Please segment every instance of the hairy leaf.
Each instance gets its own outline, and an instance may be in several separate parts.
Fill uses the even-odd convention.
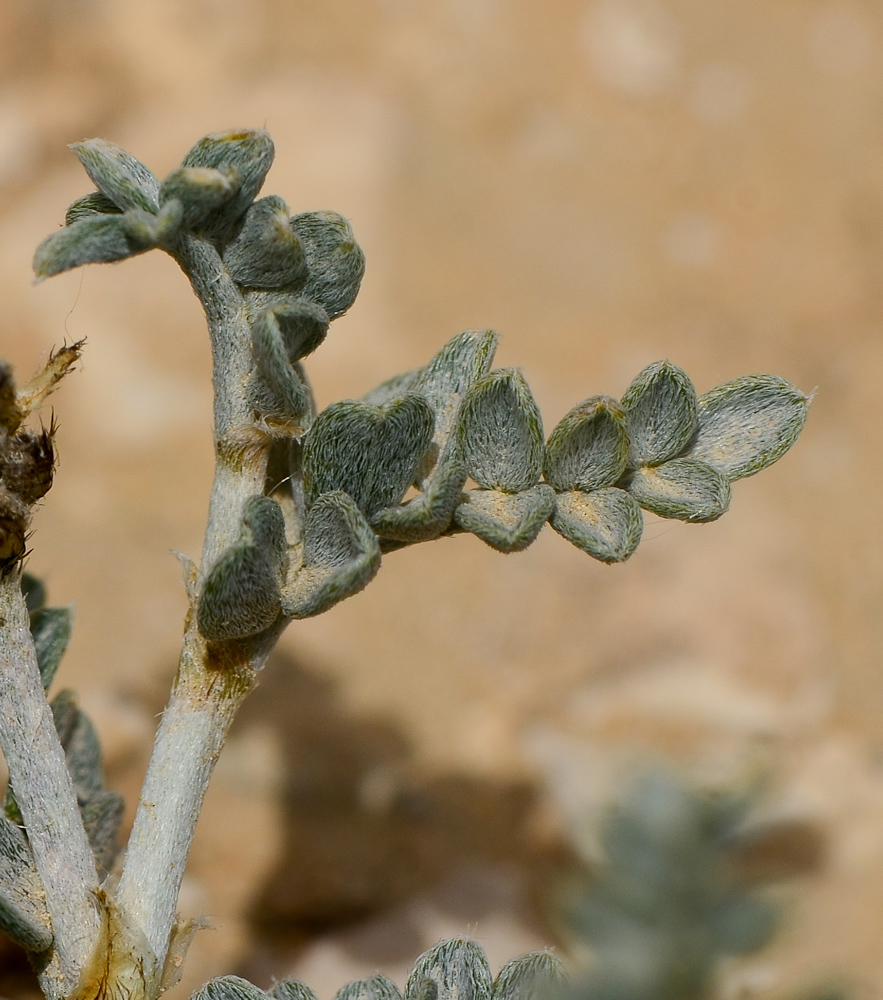
[[[45,278],[79,266],[91,263],[109,263],[139,254],[150,248],[153,244],[132,236],[128,222],[124,215],[95,215],[84,217],[44,239],[37,248],[33,261],[33,268],[37,278]]]
[[[355,239],[350,222],[336,212],[321,211],[298,214],[290,219],[290,225],[302,245],[308,268],[308,279],[301,293],[304,297],[321,305],[332,320],[344,314],[355,301],[365,269],[365,257]]]
[[[617,402],[608,396],[595,396],[584,401],[567,413],[553,431],[546,446],[544,469],[545,479],[557,491],[581,490],[586,491],[613,485],[622,476],[628,460],[629,445],[625,427],[625,414]]]
[[[285,287],[301,287],[307,276],[307,261],[301,242],[291,226],[287,204],[279,196],[269,196],[254,202],[245,214],[238,232],[225,249],[223,259],[234,281],[245,287],[257,289],[275,289]]]
[[[542,423],[539,411],[528,386],[522,375],[516,369],[500,369],[481,378],[467,393],[463,401],[460,417],[460,441],[467,472],[480,486],[509,493],[516,493],[536,485],[542,475],[544,452]]]
[[[493,984],[492,1000],[555,1000],[563,995],[569,981],[565,967],[559,959],[547,951],[542,951],[522,955],[509,961],[504,965]]]
[[[308,505],[323,493],[341,490],[352,496],[368,518],[399,501],[413,480],[432,439],[433,412],[423,396],[409,393],[380,407],[350,400],[333,404],[317,416],[306,438],[303,457],[305,497]]]
[[[447,530],[450,525],[454,510],[460,500],[466,477],[465,469],[461,463],[452,457],[439,465],[424,486],[425,490],[405,503],[382,509],[371,518],[371,526],[382,539],[407,544],[431,540],[438,537]]]
[[[340,490],[319,495],[310,508],[305,522],[303,562],[282,592],[282,611],[290,618],[305,618],[324,612],[337,603],[363,589],[379,569],[381,555],[378,541],[353,498]]]
[[[455,509],[454,522],[461,528],[474,534],[496,550],[507,553],[521,551],[532,543],[554,510],[556,501],[553,489],[544,483],[514,494],[482,489],[466,491],[462,502]]]
[[[229,975],[212,979],[193,994],[190,1000],[267,1000],[267,994],[246,980],[236,976]]]
[[[48,690],[56,673],[61,660],[66,650],[72,633],[73,619],[72,609],[68,607],[52,607],[36,610],[31,615],[30,626],[34,641],[41,678],[44,689]]]
[[[648,366],[641,371],[622,397],[622,406],[626,413],[626,425],[630,446],[630,463],[635,466],[659,463],[675,457],[686,447],[695,432],[697,424],[697,405],[695,389],[687,374],[666,360]]]
[[[44,952],[51,946],[53,938],[49,915],[46,909],[42,885],[26,837],[16,825],[4,816],[0,815],[0,931],[4,931],[12,940],[30,952]]]
[[[715,468],[704,462],[694,458],[678,458],[654,467],[640,468],[630,475],[626,485],[629,491],[642,507],[662,517],[679,519],[690,522],[707,522],[719,518],[728,508],[731,497],[729,480]]]
[[[237,196],[240,188],[240,178],[237,171],[229,167],[216,168],[193,166],[181,166],[165,178],[160,187],[159,199],[164,204],[176,199],[181,205],[181,224],[188,229],[198,228]]]
[[[341,988],[335,996],[335,1000],[402,1000],[402,993],[394,982],[386,976],[380,974],[376,974],[366,979],[354,981]]]
[[[27,572],[23,572],[21,576],[21,589],[26,601],[26,605],[29,613],[32,614],[40,609],[45,605],[46,599],[46,590],[44,585],[40,579]]]
[[[327,312],[318,304],[294,294],[276,292],[260,291],[247,294],[246,299],[254,327],[264,323],[275,324],[278,328],[288,360],[293,363],[312,353],[323,341],[328,332],[329,320]]]
[[[237,195],[215,212],[211,220],[211,231],[221,233],[241,217],[258,194],[273,161],[275,150],[272,140],[266,131],[242,129],[210,134],[199,140],[184,158],[182,165],[186,167],[201,167],[235,171],[239,179],[239,189]]]
[[[755,474],[778,460],[793,445],[803,428],[807,417],[810,398],[786,380],[775,375],[755,375],[738,378],[714,388],[700,398],[698,404],[699,421],[698,429],[689,449],[690,456],[708,463],[732,481]]]
[[[65,225],[69,226],[80,219],[97,215],[121,214],[122,210],[104,194],[97,190],[77,199],[68,208],[65,217]]]
[[[451,939],[440,943],[419,957],[409,978],[405,992],[406,1000],[491,1000],[492,978],[487,959],[482,948],[474,941],[462,939]]]
[[[643,518],[637,501],[622,489],[607,487],[590,492],[573,491],[558,494],[555,510],[550,518],[551,526],[567,540],[593,557],[605,563],[623,562],[631,556],[639,544],[643,529]]]
[[[277,1000],[318,1000],[317,996],[311,988],[299,981],[291,978],[286,978],[276,983],[267,991],[269,996]]]
[[[118,792],[103,790],[92,796],[81,809],[81,813],[84,825],[97,865],[105,871],[110,871],[119,848],[117,836],[124,810],[124,799]]]
[[[136,209],[155,212],[159,209],[159,181],[147,167],[129,153],[112,143],[102,139],[91,139],[83,142],[73,143],[70,147],[75,153],[100,192],[121,210]]]

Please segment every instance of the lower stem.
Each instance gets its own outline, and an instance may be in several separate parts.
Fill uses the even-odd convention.
[[[209,647],[192,624],[185,636],[180,665],[170,700],[161,721],[127,849],[126,860],[116,894],[117,906],[143,933],[155,959],[157,975],[162,968],[175,919],[177,900],[187,859],[209,779],[239,705],[254,686],[256,669],[260,666],[246,650],[227,648],[219,651]]]
[[[90,959],[99,934],[100,922],[96,899],[98,885],[94,858],[82,823],[72,782],[42,685],[18,572],[10,574],[0,581],[0,739],[18,805],[26,827],[28,839],[44,889],[46,905],[51,918],[54,943],[48,961],[40,973],[41,986],[50,1000],[58,1000],[71,994]]]

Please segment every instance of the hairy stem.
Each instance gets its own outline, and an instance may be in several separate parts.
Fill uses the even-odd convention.
[[[52,953],[40,974],[41,984],[49,1000],[60,1000],[72,992],[90,958],[99,934],[100,920],[96,904],[97,878],[94,858],[82,823],[72,782],[42,685],[25,602],[21,592],[19,573],[10,573],[0,583],[0,740],[43,888],[55,938]]]
[[[192,613],[185,634],[181,659],[171,699],[163,715],[142,792],[116,898],[121,911],[145,934],[157,972],[163,965],[175,916],[178,893],[207,785],[237,708],[250,690],[282,626],[250,642],[209,644],[200,636]],[[244,300],[212,245],[193,237],[184,237],[173,253],[189,279],[206,312],[213,352],[214,417],[216,468],[198,584],[202,582],[222,552],[239,539],[245,502],[264,489],[269,441],[256,427],[247,389],[254,365],[249,324]]]

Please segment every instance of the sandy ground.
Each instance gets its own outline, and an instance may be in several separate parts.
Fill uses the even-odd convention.
[[[320,403],[360,394],[394,372],[419,365],[459,329],[494,326],[503,332],[499,363],[524,367],[550,428],[575,402],[598,391],[619,395],[642,365],[666,356],[689,371],[700,391],[739,374],[771,370],[816,393],[807,430],[795,450],[764,476],[737,484],[731,512],[703,528],[649,519],[643,544],[627,566],[598,565],[549,530],[524,554],[504,558],[467,536],[391,555],[371,589],[326,616],[291,627],[226,749],[201,822],[181,902],[183,912],[210,914],[216,929],[198,936],[178,997],[215,975],[237,970],[265,986],[273,975],[303,974],[326,1000],[346,978],[380,968],[401,978],[411,957],[443,934],[477,933],[497,966],[514,952],[556,942],[536,903],[567,824],[593,815],[636,762],[663,756],[708,782],[770,772],[769,813],[811,820],[829,843],[823,869],[793,888],[788,927],[777,944],[731,976],[728,996],[766,996],[808,978],[840,973],[868,998],[883,991],[883,680],[881,676],[883,301],[883,7],[871,0],[294,0],[1,0],[0,22],[0,343],[23,375],[63,339],[89,338],[82,370],[57,394],[59,478],[38,517],[30,569],[46,576],[54,602],[76,602],[77,627],[60,681],[77,689],[105,737],[110,783],[127,794],[130,821],[152,731],[173,671],[185,602],[174,550],[198,555],[211,473],[209,358],[200,312],[183,278],[161,254],[31,284],[31,252],[89,184],[65,143],[98,134],[129,148],[162,176],[208,130],[266,124],[278,153],[265,191],[284,195],[294,211],[334,207],[351,219],[369,262],[361,296],[308,366]],[[32,989],[10,950],[0,952],[0,994],[25,998]]]

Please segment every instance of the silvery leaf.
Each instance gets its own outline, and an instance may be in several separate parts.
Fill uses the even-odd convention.
[[[253,327],[263,323],[270,323],[278,328],[288,360],[293,363],[312,353],[323,341],[328,332],[329,320],[327,312],[318,304],[292,293],[263,291],[251,291],[245,295]]]
[[[35,645],[42,683],[45,690],[49,688],[68,645],[72,631],[73,615],[71,608],[63,607],[40,608],[31,614],[30,626]]]
[[[212,979],[193,994],[189,1000],[267,1000],[267,994],[246,980],[236,976],[229,975]]]
[[[689,444],[697,425],[697,405],[695,389],[687,374],[667,361],[660,361],[648,366],[641,371],[622,397],[622,406],[626,413],[626,427],[630,444],[630,463],[635,466],[660,463],[678,455]]]
[[[290,978],[286,978],[276,983],[267,991],[268,995],[276,1000],[319,1000],[312,989],[300,981]]]
[[[83,218],[92,217],[96,215],[121,214],[122,210],[100,191],[96,191],[76,199],[69,207],[65,215],[65,225],[68,226]]]
[[[786,380],[775,375],[753,375],[735,379],[718,386],[702,396],[698,402],[698,429],[687,454],[711,465],[732,481],[755,474],[775,462],[793,445],[803,428],[807,417],[810,398]]]
[[[279,196],[269,196],[254,202],[248,209],[236,234],[224,250],[223,260],[234,281],[245,287],[257,289],[273,289],[303,284],[307,276],[307,262],[300,240],[291,227],[287,204]]]
[[[306,437],[303,456],[305,496],[308,506],[321,494],[341,490],[353,497],[367,518],[400,501],[414,478],[431,441],[433,426],[433,413],[423,396],[409,393],[378,408],[359,401],[343,401],[332,405],[317,416]]]
[[[563,995],[569,981],[564,965],[557,957],[546,951],[524,954],[511,960],[504,965],[494,982],[492,1000],[555,1000]]]
[[[300,214],[291,218],[290,225],[301,242],[308,267],[308,279],[302,291],[304,297],[320,304],[332,320],[344,314],[355,301],[365,269],[364,255],[356,240],[349,221],[336,212],[321,211]]]
[[[258,194],[273,161],[275,151],[272,139],[266,131],[242,129],[210,134],[198,141],[183,159],[182,165],[186,167],[203,167],[234,171],[239,179],[238,193],[212,216],[210,229],[221,234],[241,217]]]
[[[98,866],[105,871],[109,871],[118,852],[117,836],[124,810],[124,799],[118,792],[103,790],[92,796],[80,809],[87,836]]]
[[[553,431],[547,442],[544,467],[545,480],[557,491],[581,490],[586,491],[613,485],[622,476],[628,460],[629,444],[625,428],[625,414],[617,401],[605,396],[595,396],[584,401],[567,413]]]
[[[335,1000],[402,1000],[402,993],[394,982],[386,976],[380,974],[376,974],[366,979],[353,981],[340,989],[335,996]]]
[[[44,952],[51,946],[53,939],[48,912],[45,905],[43,887],[25,835],[16,825],[4,816],[0,815],[0,929],[19,945],[31,952]]]
[[[459,432],[463,458],[467,472],[480,486],[515,494],[536,485],[543,473],[544,443],[541,416],[528,386],[521,373],[514,369],[499,369],[483,377],[466,393],[459,416]]]
[[[521,551],[533,542],[555,508],[555,491],[544,483],[514,494],[482,489],[466,491],[463,501],[454,510],[454,521],[461,529],[471,532],[498,551],[507,553]]]
[[[239,194],[240,182],[239,173],[228,167],[217,169],[209,167],[183,166],[178,168],[162,181],[159,194],[160,202],[164,204],[175,199],[182,205],[182,226],[191,229],[197,228],[234,199]]]
[[[425,482],[423,491],[405,503],[384,508],[372,516],[370,523],[375,532],[386,542],[399,542],[406,544],[431,540],[443,534],[450,526],[453,513],[460,499],[467,475],[462,464],[452,457],[437,466],[431,478]],[[388,551],[397,546],[383,545],[384,550]]]
[[[551,526],[567,540],[593,557],[605,563],[623,562],[631,556],[639,544],[643,528],[643,516],[636,500],[623,490],[613,487],[606,487],[590,492],[573,491],[558,494],[556,508],[550,519]]]
[[[98,189],[122,211],[135,208],[155,213],[159,207],[159,181],[147,167],[126,151],[112,143],[102,139],[91,139],[83,142],[73,143],[70,147],[75,153]]]
[[[462,939],[451,939],[440,943],[419,957],[409,978],[405,992],[406,1000],[491,1000],[492,978],[487,959],[482,948],[474,941]]]
[[[37,278],[42,279],[88,263],[109,263],[139,254],[151,248],[153,244],[132,236],[128,223],[124,215],[92,215],[84,217],[44,239],[38,246],[33,259],[33,268]]]
[[[287,617],[298,619],[322,613],[340,601],[362,590],[379,570],[381,556],[377,538],[354,500],[346,493],[335,491],[318,496],[310,508],[305,521],[303,561],[283,590],[282,610]]]
[[[662,517],[679,519],[690,522],[707,522],[719,518],[728,508],[731,497],[729,481],[722,473],[707,463],[694,458],[678,458],[654,467],[643,467],[631,473],[625,486],[642,507]]]

